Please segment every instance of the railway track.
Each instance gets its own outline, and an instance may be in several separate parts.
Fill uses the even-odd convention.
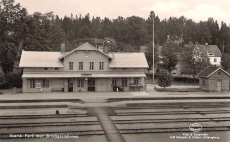
[[[127,104],[127,106],[117,106],[112,108],[116,112],[114,116],[110,116],[112,121],[117,127],[120,134],[134,134],[157,133],[168,133],[187,132],[191,132],[188,128],[190,124],[195,123],[202,124],[202,132],[230,131],[230,109],[228,109],[229,105],[228,103],[206,103],[202,104],[196,103],[166,103],[162,104],[150,104],[146,105],[136,104]],[[26,115],[4,116],[0,116],[0,139],[17,139],[14,137],[10,137],[10,135],[16,135],[20,134],[23,136],[19,138],[29,138],[25,135],[34,135],[37,139],[40,135],[43,138],[49,137],[51,135],[65,135],[82,136],[105,135],[105,131],[101,128],[101,124],[95,116],[88,117],[86,112],[86,114],[70,114],[48,115]]]

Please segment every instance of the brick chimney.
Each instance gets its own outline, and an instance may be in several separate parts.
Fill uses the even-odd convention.
[[[60,49],[61,47],[61,53],[65,53],[65,42],[62,42],[61,45]]]

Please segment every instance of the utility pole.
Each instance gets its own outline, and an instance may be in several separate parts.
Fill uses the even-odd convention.
[[[155,72],[154,61],[154,20],[155,14],[154,11],[152,15],[153,25],[153,70],[152,68],[153,72],[153,80],[154,86],[155,88],[155,84],[154,80],[155,82],[154,77]]]

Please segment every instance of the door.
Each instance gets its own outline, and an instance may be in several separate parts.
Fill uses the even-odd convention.
[[[222,86],[221,82],[217,82],[217,91],[220,92],[221,92],[221,88]]]
[[[68,92],[73,92],[73,79],[68,79]]]
[[[88,91],[95,91],[95,79],[88,79]]]

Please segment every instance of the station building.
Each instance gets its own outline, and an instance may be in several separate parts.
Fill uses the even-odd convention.
[[[144,71],[148,66],[144,53],[130,53],[112,52],[108,52],[108,50],[101,50],[95,47],[88,43],[86,43],[69,52],[65,52],[65,44],[61,45],[61,52],[37,51],[22,51],[19,67],[23,68],[23,73],[22,77],[23,81],[23,92],[52,92],[56,91],[71,92],[104,91],[114,91],[114,87],[122,88],[123,91],[140,91],[145,90],[145,80],[146,76]]]

